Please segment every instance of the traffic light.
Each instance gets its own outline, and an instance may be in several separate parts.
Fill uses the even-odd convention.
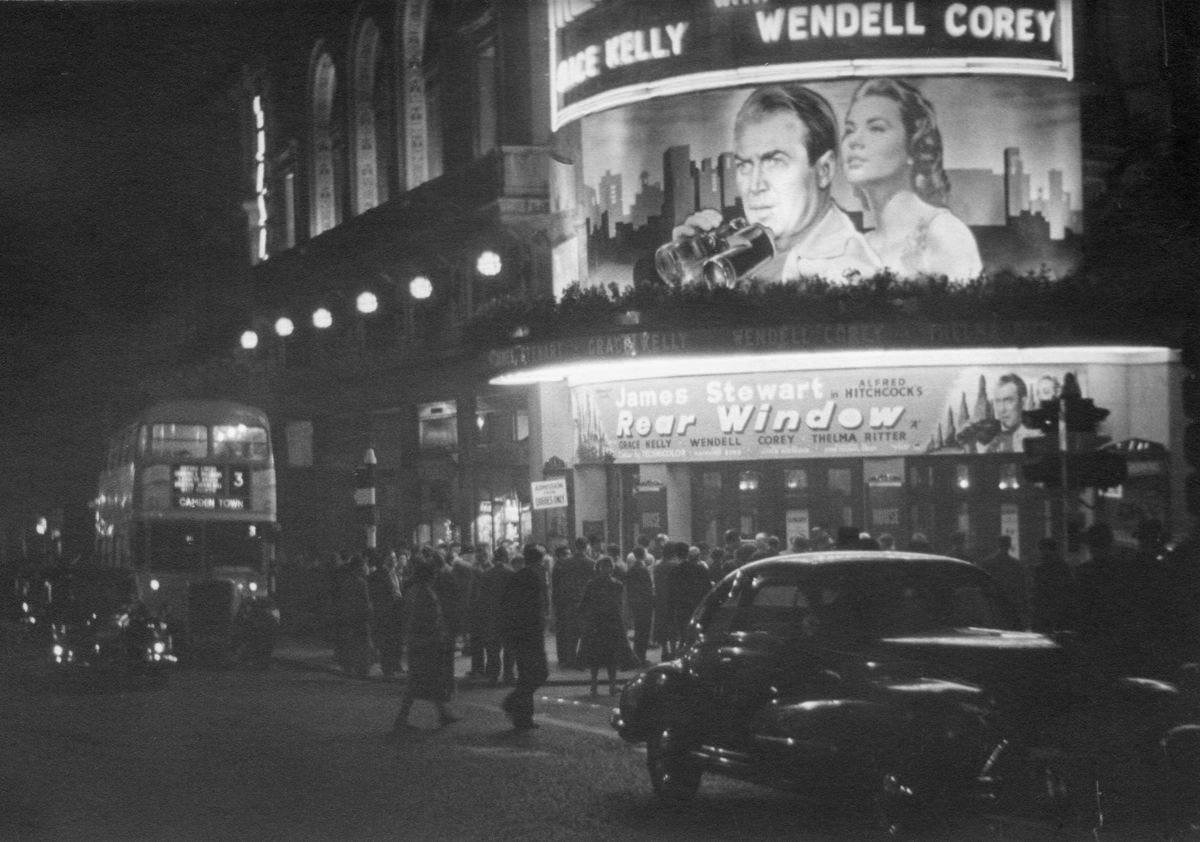
[[[1059,433],[1060,405],[1058,400],[1042,400],[1038,408],[1022,411],[1022,425],[1041,434],[1022,439],[1022,448],[1029,460],[1022,465],[1022,474],[1026,482],[1040,484],[1050,488],[1062,487],[1062,466]]]
[[[1065,420],[1066,429],[1070,433],[1095,433],[1100,423],[1109,416],[1110,410],[1104,408],[1096,407],[1092,399],[1077,398],[1073,399],[1064,398]]]

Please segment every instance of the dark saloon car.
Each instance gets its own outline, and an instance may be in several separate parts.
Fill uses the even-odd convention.
[[[1160,741],[1170,728],[1187,719],[1187,702],[1173,684],[1105,674],[1070,642],[1018,629],[1016,617],[987,573],[964,561],[928,555],[874,552],[829,552],[777,557],[747,564],[718,582],[693,615],[679,658],[647,669],[625,687],[611,722],[626,741],[646,743],[651,785],[658,796],[672,801],[692,797],[707,771],[819,797],[863,805],[884,828],[895,828],[918,816],[972,804],[1020,809],[1046,795],[1061,796],[1083,778],[1097,786],[1103,773],[1095,759],[1101,754],[1137,763],[1151,793],[1164,791],[1153,776],[1168,774]],[[1130,791],[1129,768],[1121,769],[1117,789]]]
[[[140,598],[136,579],[132,571],[94,566],[64,566],[47,568],[25,575],[20,583],[23,632],[26,641],[52,668],[65,672],[109,670],[122,673],[145,673],[161,678],[176,661],[170,629],[162,619],[150,614]]]

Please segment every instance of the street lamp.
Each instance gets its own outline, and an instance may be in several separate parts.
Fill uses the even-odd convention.
[[[327,308],[321,307],[313,311],[312,318],[312,323],[315,328],[320,329],[326,329],[331,327],[333,321],[331,312]]]
[[[378,311],[378,299],[375,293],[368,290],[362,292],[357,296],[356,303],[356,308],[360,314],[370,314]]]
[[[433,285],[431,280],[425,275],[417,275],[409,282],[409,292],[412,298],[418,300],[425,300],[431,297],[433,290]]]
[[[258,346],[259,339],[257,331],[248,329],[241,334],[240,341],[241,348],[248,351],[253,350]]]
[[[489,249],[482,252],[478,257],[476,263],[476,270],[481,276],[491,278],[499,275],[503,267],[503,261],[499,254]]]
[[[274,327],[276,334],[279,339],[278,346],[278,358],[280,365],[286,367],[287,363],[287,359],[286,338],[290,336],[294,332],[295,326],[291,319],[285,316],[281,316],[276,321]]]

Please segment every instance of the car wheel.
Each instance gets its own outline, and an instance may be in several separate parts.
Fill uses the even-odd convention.
[[[666,801],[677,802],[687,801],[694,796],[701,782],[702,769],[699,763],[688,755],[686,748],[670,730],[662,730],[650,736],[647,742],[647,766],[653,790],[658,797]]]

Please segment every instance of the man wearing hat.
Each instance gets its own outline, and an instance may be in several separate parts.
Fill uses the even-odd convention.
[[[512,566],[514,571],[505,584],[501,599],[501,614],[505,646],[512,654],[517,676],[516,687],[504,700],[502,707],[511,719],[515,730],[527,731],[537,727],[533,719],[533,695],[550,674],[544,644],[545,600],[545,576],[542,571],[543,549],[535,544],[527,544],[521,555],[513,557]]]

